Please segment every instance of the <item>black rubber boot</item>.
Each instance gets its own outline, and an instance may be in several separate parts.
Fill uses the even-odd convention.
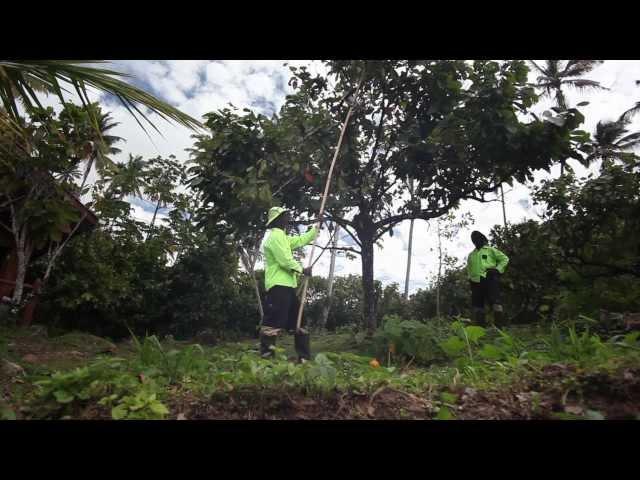
[[[275,354],[273,347],[275,347],[276,341],[276,335],[270,335],[260,334],[260,353],[261,357],[266,358],[273,357]]]
[[[298,359],[300,362],[304,360],[307,361],[311,359],[310,342],[310,336],[308,332],[302,329],[301,329],[295,333],[294,338],[294,342],[295,350],[298,356]]]
[[[502,328],[508,326],[509,322],[507,317],[504,313],[502,306],[494,306],[493,312],[494,318],[494,322],[496,326]]]

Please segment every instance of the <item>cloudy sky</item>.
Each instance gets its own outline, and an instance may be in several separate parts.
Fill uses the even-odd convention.
[[[133,76],[132,82],[197,118],[208,112],[225,107],[230,103],[239,108],[250,108],[258,112],[269,115],[279,110],[291,88],[287,85],[290,72],[284,63],[291,65],[308,65],[312,74],[323,67],[316,62],[276,60],[272,61],[156,61],[114,61],[112,67]],[[608,91],[592,93],[567,92],[568,101],[571,106],[581,101],[589,101],[590,105],[580,108],[586,118],[584,129],[593,132],[598,121],[605,119],[613,120],[640,99],[640,89],[634,81],[640,80],[640,61],[607,61],[586,77],[600,82]],[[112,133],[125,138],[127,142],[119,145],[123,152],[116,159],[125,160],[130,153],[147,157],[172,154],[184,162],[189,157],[184,150],[192,145],[191,132],[185,128],[165,123],[161,120],[155,121],[163,136],[152,134],[151,141],[122,106],[103,98],[102,102],[120,124]],[[396,282],[403,288],[406,268],[409,221],[396,227],[393,237],[385,236],[382,250],[375,249],[375,277],[385,284]],[[410,288],[411,292],[425,287],[437,268],[435,223],[419,220],[415,222]],[[463,259],[472,247],[468,236],[473,228],[488,234],[493,225],[502,223],[502,208],[499,202],[481,204],[467,200],[458,212],[470,212],[476,220],[473,226],[460,232],[458,236],[445,244],[448,254]],[[528,187],[516,184],[513,189],[505,187],[507,221],[514,222],[538,217],[539,210],[532,205]],[[360,259],[351,261],[339,256],[336,265],[336,274],[360,273]],[[153,212],[153,205],[137,200],[133,204],[136,218],[149,220]],[[314,267],[314,274],[327,275],[329,267],[328,252]],[[553,105],[551,100],[543,100],[533,109],[538,115]],[[545,171],[537,175],[536,183],[545,178],[559,176],[559,166],[548,175]],[[636,116],[632,129],[640,131],[640,116]],[[572,160],[572,165],[580,175],[586,171]],[[323,232],[318,244],[325,245],[327,232]],[[531,80],[536,80],[532,71]]]

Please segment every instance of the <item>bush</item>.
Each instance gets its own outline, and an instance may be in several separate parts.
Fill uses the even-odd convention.
[[[424,323],[413,320],[404,320],[396,314],[384,317],[382,327],[375,333],[374,338],[377,354],[382,358],[386,358],[390,355],[405,360],[415,359],[416,363],[428,364],[445,358],[438,342],[450,333],[450,328],[447,323],[433,321]]]
[[[223,337],[225,332],[234,336],[254,334],[259,319],[253,285],[249,276],[238,269],[238,259],[231,245],[213,242],[201,247],[185,251],[173,265],[169,265],[163,238],[153,237],[142,243],[130,235],[113,235],[100,229],[88,235],[80,236],[72,240],[63,254],[46,288],[38,315],[57,328],[87,331],[102,336],[121,338],[129,335],[128,327],[138,334],[152,333],[171,334],[179,338],[190,338],[206,328]]]

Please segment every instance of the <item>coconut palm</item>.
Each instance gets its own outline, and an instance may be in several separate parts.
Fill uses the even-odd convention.
[[[594,135],[593,151],[586,160],[590,163],[598,159],[602,160],[603,165],[611,165],[615,161],[625,161],[632,155],[634,150],[640,146],[640,132],[629,133],[628,127],[630,122],[623,114],[617,121],[599,121]]]
[[[587,79],[579,78],[590,72],[596,67],[604,62],[600,60],[571,60],[567,61],[555,60],[546,60],[544,66],[539,66],[535,61],[529,61],[540,74],[537,79],[536,87],[542,89],[544,95],[551,97],[555,97],[557,106],[563,110],[567,108],[566,98],[563,91],[564,87],[576,89],[580,91],[593,90],[607,90],[599,82]]]
[[[576,89],[580,91],[593,90],[607,90],[599,82],[592,80],[581,78],[603,62],[600,60],[570,60],[566,61],[558,60],[546,60],[543,66],[538,65],[535,61],[530,61],[530,63],[540,75],[537,79],[536,87],[540,88],[543,92],[543,96],[555,97],[557,107],[564,111],[568,108],[563,88]],[[561,177],[564,173],[565,165],[566,160],[561,158]]]
[[[91,141],[92,148],[89,156],[86,161],[83,179],[80,188],[80,192],[84,188],[89,174],[94,164],[99,177],[104,174],[108,166],[113,165],[113,160],[108,156],[117,154],[122,151],[113,145],[121,141],[126,141],[121,137],[105,134],[110,130],[119,125],[119,122],[113,122],[109,113],[100,113],[98,115],[98,128],[99,130]]]
[[[3,108],[0,112],[0,123],[18,132],[21,131],[20,113],[17,104],[22,103],[26,109],[41,105],[38,97],[39,93],[55,94],[64,105],[63,92],[71,92],[66,87],[73,87],[73,92],[77,93],[83,106],[89,111],[95,130],[99,131],[98,118],[90,107],[87,90],[90,87],[116,97],[132,115],[142,129],[146,132],[142,120],[157,131],[159,130],[140,109],[142,105],[166,120],[171,120],[190,129],[203,128],[197,120],[142,90],[127,83],[119,78],[129,77],[121,72],[95,67],[105,61],[12,61],[0,60],[0,98]]]
[[[143,192],[146,187],[145,174],[147,163],[141,156],[134,156],[129,153],[129,159],[124,163],[118,163],[109,168],[105,172],[104,179],[109,183],[108,192],[113,195],[119,200],[123,200],[125,196],[130,195],[139,198],[143,198],[144,194]]]

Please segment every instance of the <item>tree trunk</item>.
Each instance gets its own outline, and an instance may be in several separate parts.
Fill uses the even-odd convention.
[[[57,244],[52,254],[49,255],[48,262],[44,276],[41,285],[43,288],[46,284],[54,266],[57,259],[60,255],[70,239],[74,236],[77,230],[87,217],[87,213],[85,213],[75,225],[71,231],[67,236],[61,244]]]
[[[505,200],[503,188],[502,183],[500,186],[501,198],[502,208],[503,214],[503,218],[504,226],[506,229],[507,225],[506,211],[505,204]]]
[[[88,163],[85,170],[83,179],[80,188],[80,195],[82,194],[82,190],[84,187],[86,183],[89,174],[94,162],[95,158],[96,157],[92,154],[89,159]]]
[[[255,269],[254,271],[255,262],[251,262],[249,257],[244,248],[240,247],[241,260],[245,268],[251,276],[257,301],[261,324],[264,317],[264,313],[260,294],[258,282],[255,275]]]
[[[258,282],[255,273],[254,269],[252,268],[250,273],[253,283],[257,301],[260,318],[261,324],[264,318],[264,312],[262,303],[260,293]]]
[[[337,247],[339,230],[340,226],[334,223],[334,228],[335,228],[333,241],[331,246],[334,248],[331,252],[330,264],[330,268],[328,278],[328,287],[326,303],[323,309],[321,319],[321,329],[324,329],[326,326],[329,314],[332,301],[332,296],[334,276],[336,255],[337,251],[335,249]]]
[[[21,302],[23,294],[26,275],[26,269],[28,261],[27,257],[25,232],[21,232],[24,234],[18,236],[16,243],[17,269],[15,284],[12,300],[13,305],[17,305]]]
[[[153,227],[156,219],[157,213],[160,207],[161,200],[159,199],[156,205],[149,229],[146,239],[147,240],[150,238]]]
[[[405,282],[404,295],[405,300],[408,300],[409,292],[410,270],[411,266],[412,254],[412,242],[414,223],[414,219],[411,219],[410,224],[409,240],[408,247],[407,262]]]
[[[374,241],[372,236],[366,237],[359,235],[361,243],[362,276],[362,280],[364,299],[363,311],[364,323],[367,331],[367,335],[372,335],[377,326],[376,317],[375,291],[374,280]]]
[[[150,226],[150,228],[153,228],[156,219],[157,213],[160,207],[160,203],[161,203],[160,199],[159,199],[156,205]]]
[[[442,265],[442,247],[441,236],[440,221],[437,222],[438,246],[438,269],[436,287],[436,316],[439,321],[440,318],[440,285]]]
[[[563,95],[561,84],[556,87],[556,101],[559,108],[563,110],[567,110],[566,100],[564,94]],[[564,158],[560,160],[560,176],[563,178],[565,169],[565,160]]]
[[[408,248],[407,261],[406,276],[405,281],[404,296],[405,300],[408,300],[409,281],[410,275],[410,271],[412,256],[412,239],[413,235],[414,219],[410,219],[410,224],[409,241]],[[408,186],[412,202],[414,198],[414,182],[412,178],[408,182]]]

